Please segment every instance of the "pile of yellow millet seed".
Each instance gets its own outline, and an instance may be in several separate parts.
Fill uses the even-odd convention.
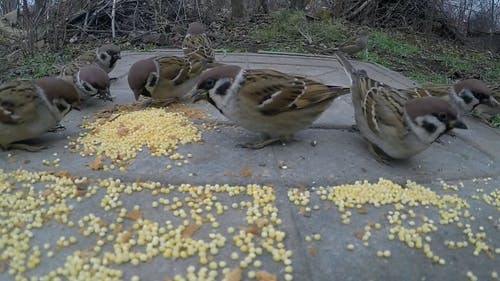
[[[195,125],[186,117],[181,113],[171,112],[167,112],[163,109],[157,108],[150,108],[144,110],[115,113],[111,118],[104,118],[98,119],[92,122],[87,122],[82,127],[87,131],[81,134],[74,142],[70,142],[69,147],[75,151],[80,151],[81,156],[106,156],[112,163],[111,170],[115,165],[123,166],[130,160],[135,158],[144,148],[148,148],[151,152],[151,156],[168,156],[174,161],[180,161],[181,164],[188,162],[183,155],[176,152],[179,145],[184,145],[202,141],[201,133]]]

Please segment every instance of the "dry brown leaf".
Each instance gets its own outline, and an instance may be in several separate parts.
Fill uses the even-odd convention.
[[[0,274],[4,273],[7,270],[8,266],[8,262],[4,260],[0,260]]]
[[[358,214],[360,214],[364,215],[368,213],[368,211],[363,207],[357,209]]]
[[[129,132],[129,129],[127,128],[122,126],[123,127],[119,127],[117,130],[117,134],[121,137],[127,136]]]
[[[119,242],[123,243],[126,243],[131,239],[133,234],[132,233],[130,230],[126,230],[124,235],[121,237],[121,241]]]
[[[86,189],[81,189],[77,187],[75,189],[75,196],[80,197],[86,196],[84,195],[88,192],[87,191]]]
[[[95,256],[95,252],[90,250],[85,250],[80,252],[79,253],[79,257],[84,260],[89,260],[90,258]]]
[[[312,246],[309,247],[309,252],[310,252],[312,256],[316,256],[318,255],[318,251],[316,247]]]
[[[232,270],[225,276],[224,281],[241,281],[243,276],[242,275],[242,270],[239,268],[235,268]]]
[[[135,221],[142,218],[143,216],[143,212],[139,210],[132,210],[127,213],[126,217],[134,221]]]
[[[206,119],[207,117],[205,112],[199,109],[193,108],[189,106],[184,104],[175,103],[170,105],[166,108],[169,112],[175,112],[180,113],[184,115],[190,119],[201,120]]]
[[[364,233],[362,232],[357,231],[359,232],[355,232],[355,237],[359,239],[362,239],[364,235]]]
[[[250,225],[244,229],[245,232],[255,234],[253,235],[259,236],[261,232],[261,230],[257,225],[251,224],[253,225]]]
[[[182,232],[182,237],[185,238],[191,238],[193,234],[197,232],[201,227],[203,225],[199,224],[189,224]]]
[[[299,210],[299,214],[300,214],[306,217],[310,217],[311,215],[311,211],[307,211],[305,207],[300,207]]]
[[[73,177],[68,170],[64,170],[57,172],[53,175],[55,175],[62,178],[73,178]]]
[[[241,175],[243,177],[249,177],[253,174],[252,173],[251,169],[250,169],[246,167],[242,170]]]
[[[114,234],[117,235],[117,234],[121,233],[121,232],[123,229],[123,225],[121,224],[116,224],[113,230]]]
[[[88,167],[93,170],[102,170],[104,166],[104,157],[100,156],[98,156],[94,161],[88,164]]]
[[[256,274],[256,279],[259,281],[277,281],[277,276],[275,274],[271,274],[265,271],[258,271]]]

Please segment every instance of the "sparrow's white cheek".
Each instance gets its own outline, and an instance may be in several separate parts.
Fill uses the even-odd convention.
[[[418,137],[423,141],[430,143],[436,140],[440,135],[446,131],[446,125],[440,121],[433,115],[426,115],[424,116],[419,116],[415,118],[415,123],[409,122],[413,130]]]

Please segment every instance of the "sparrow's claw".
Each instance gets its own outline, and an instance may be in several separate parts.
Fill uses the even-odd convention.
[[[351,126],[349,130],[351,132],[360,132],[360,131],[357,125],[355,124]]]
[[[53,128],[50,129],[47,131],[53,133],[66,130],[65,126],[61,124],[58,124]]]
[[[392,160],[390,156],[389,156],[378,147],[370,143],[368,144],[368,148],[370,152],[378,162],[388,166],[390,166],[392,167],[390,160]]]
[[[238,144],[237,147],[252,149],[260,149],[264,148],[264,147],[277,142],[281,142],[283,141],[279,138],[275,138],[271,139],[267,139],[267,140],[255,143]]]
[[[297,141],[299,140],[294,137],[295,136],[284,136],[280,137],[274,138],[269,138],[263,141],[255,143],[239,144],[236,146],[239,147],[253,149],[260,149],[266,146],[279,142],[284,145],[286,142]]]
[[[177,98],[166,98],[168,99],[156,100],[150,100],[150,102],[148,106],[157,107],[165,107],[171,104],[179,101],[179,99]]]
[[[31,152],[38,152],[47,148],[46,146],[34,146],[26,144],[16,143],[12,144],[7,145],[7,149],[14,149],[23,150]]]

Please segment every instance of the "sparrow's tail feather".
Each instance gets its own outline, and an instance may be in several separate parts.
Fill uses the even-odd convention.
[[[356,70],[344,55],[342,52],[337,52],[335,53],[337,57],[339,62],[343,67],[350,81],[351,86],[352,84],[353,76],[353,72],[357,71]]]
[[[342,52],[336,52],[335,55],[337,56],[339,63],[343,66],[345,70],[349,75],[355,71],[354,67],[352,65],[345,56]]]

